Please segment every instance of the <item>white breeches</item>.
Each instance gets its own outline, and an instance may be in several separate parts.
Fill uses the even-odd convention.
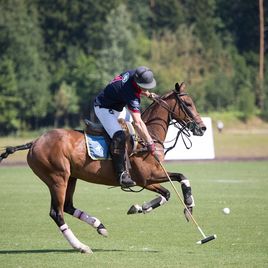
[[[94,109],[96,115],[108,134],[112,138],[115,132],[122,130],[121,126],[118,121],[118,119],[122,118],[130,122],[132,121],[132,119],[131,115],[127,109],[125,108],[120,112],[111,109],[101,108],[97,106],[95,106]]]

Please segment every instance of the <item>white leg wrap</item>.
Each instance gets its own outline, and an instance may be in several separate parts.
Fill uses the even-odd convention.
[[[188,179],[184,179],[186,180],[183,180],[180,182],[182,186],[183,184],[187,187],[191,187],[190,184],[189,180]],[[194,195],[191,195],[192,203],[192,204],[187,207],[194,207],[195,206],[195,202],[193,196]]]
[[[60,231],[61,231],[63,235],[69,243],[73,248],[78,250],[83,253],[92,253],[91,249],[87,246],[80,242],[69,228],[67,224],[65,224],[60,227]]]
[[[73,216],[85,222],[90,225],[96,229],[98,233],[106,237],[108,236],[108,233],[106,229],[100,221],[100,220],[95,217],[89,215],[85,212],[82,211],[78,209],[77,208],[73,214]]]
[[[190,183],[188,179],[184,179],[186,180],[183,180],[179,183],[184,184],[188,187],[190,187]]]
[[[192,203],[190,207],[195,207],[195,202],[193,196],[194,195],[191,195],[192,201]]]
[[[161,195],[159,196],[155,199],[149,202],[150,203],[145,203],[142,207],[143,212],[144,214],[147,213],[151,212],[151,211],[159,206],[160,206],[166,203],[167,201],[165,197]],[[150,205],[150,207],[147,206]]]
[[[66,239],[70,244],[73,248],[78,249],[80,248],[80,244],[81,244],[79,240],[77,239],[73,233],[69,228],[67,224],[65,224],[61,226],[60,229],[62,233]]]
[[[99,220],[95,217],[93,217],[89,215],[85,212],[82,211],[78,209],[76,209],[73,215],[75,217],[89,224],[95,228],[96,228],[101,224],[100,220]]]
[[[161,195],[160,197],[161,197],[160,205],[162,205],[166,203],[167,201],[165,197]]]
[[[151,207],[145,210],[143,210],[144,215],[145,214],[150,212],[154,209]]]

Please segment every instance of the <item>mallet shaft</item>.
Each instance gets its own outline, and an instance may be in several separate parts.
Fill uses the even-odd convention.
[[[171,184],[176,194],[183,206],[186,210],[192,220],[199,230],[203,236],[204,237],[206,237],[202,230],[201,229],[198,224],[193,217],[191,213],[185,204],[177,190],[174,184],[170,178],[170,177],[167,172],[166,170],[160,161],[157,158],[157,160],[159,163],[165,174],[169,180],[169,181]]]
[[[203,244],[208,242],[214,239],[216,239],[216,235],[214,235],[207,237],[206,236],[196,221],[187,207],[184,202],[177,190],[174,184],[170,178],[166,170],[156,155],[155,158],[160,165],[165,174],[166,175],[174,190],[177,195],[177,196],[181,202],[183,206],[186,210],[193,222],[196,226],[201,234],[202,234],[203,238],[203,239],[197,242],[197,244]]]

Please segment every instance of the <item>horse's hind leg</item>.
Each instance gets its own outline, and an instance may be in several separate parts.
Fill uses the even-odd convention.
[[[130,207],[130,208],[127,213],[128,214],[144,213],[148,213],[160,206],[163,205],[169,200],[170,196],[170,192],[165,188],[159,184],[152,184],[145,187],[148,190],[159,193],[160,195],[156,198],[148,202],[146,202],[141,206],[137,204]]]
[[[69,177],[65,200],[64,207],[64,212],[65,212],[85,222],[90,225],[96,229],[98,233],[106,237],[108,236],[108,233],[105,227],[100,221],[100,220],[79,209],[75,208],[73,205],[73,195],[75,190],[77,179],[73,177]]]
[[[55,183],[49,187],[49,188],[51,195],[51,204],[50,215],[51,217],[55,222],[58,226],[63,235],[72,247],[77,250],[83,253],[92,253],[91,249],[86,245],[85,245],[79,241],[65,222],[64,220],[63,211],[64,204],[67,185],[66,186],[67,182],[60,178],[61,179],[56,179],[57,183]]]

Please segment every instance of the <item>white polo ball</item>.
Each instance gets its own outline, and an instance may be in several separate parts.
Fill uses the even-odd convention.
[[[230,214],[230,208],[223,208],[223,213],[227,215]]]

